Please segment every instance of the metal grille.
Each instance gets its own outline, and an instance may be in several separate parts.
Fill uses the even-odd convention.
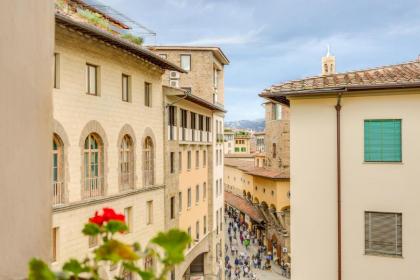
[[[387,255],[402,256],[402,214],[400,213],[365,212],[365,254],[382,255]]]

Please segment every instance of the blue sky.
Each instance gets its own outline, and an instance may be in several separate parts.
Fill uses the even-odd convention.
[[[415,60],[420,53],[420,0],[414,0],[334,0],[154,0],[101,0],[105,3],[155,31],[157,44],[184,44],[220,46],[230,59],[231,64],[225,68],[225,105],[228,111],[226,121],[263,118],[262,100],[257,96],[260,91],[275,83],[320,74],[320,59],[326,52],[326,45],[330,45],[332,54],[336,56],[338,72]]]

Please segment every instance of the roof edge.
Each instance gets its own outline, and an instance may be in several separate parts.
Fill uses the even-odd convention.
[[[177,71],[182,73],[186,73],[186,71],[173,63],[166,60],[155,54],[144,47],[141,47],[129,42],[128,41],[117,37],[90,24],[84,22],[80,22],[75,20],[70,17],[63,14],[59,12],[55,12],[55,23],[66,25],[76,29],[80,32],[96,37],[101,40],[139,56],[143,59],[153,64],[162,69]]]

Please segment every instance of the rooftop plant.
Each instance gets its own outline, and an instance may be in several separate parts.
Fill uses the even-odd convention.
[[[180,263],[184,260],[184,251],[191,240],[190,236],[185,232],[175,229],[159,233],[150,240],[151,244],[142,249],[139,243],[130,244],[126,244],[116,239],[116,235],[126,232],[128,228],[126,224],[124,215],[118,214],[112,209],[108,208],[104,208],[102,214],[95,213],[95,214],[84,227],[83,234],[87,236],[100,238],[101,242],[100,246],[95,249],[92,256],[88,256],[82,261],[71,259],[64,263],[60,272],[53,272],[46,263],[38,259],[32,259],[29,264],[28,280],[79,280],[83,279],[90,280],[110,279],[121,280],[122,270],[136,274],[143,280],[165,280],[167,276],[174,266]],[[162,264],[162,268],[159,274],[151,270],[142,269],[139,264],[139,260],[143,259],[150,256],[155,257]],[[111,275],[110,269],[111,265],[118,268],[116,277]],[[155,249],[159,246],[160,250]],[[163,251],[163,254],[158,252]]]
[[[100,28],[107,30],[109,30],[109,24],[107,20],[101,15],[97,13],[91,11],[87,9],[78,9],[77,13],[78,13],[79,16],[85,19],[90,23]]]
[[[138,36],[136,36],[130,33],[127,33],[121,36],[121,37],[132,42],[133,43],[138,45],[142,45],[143,43],[143,38]]]

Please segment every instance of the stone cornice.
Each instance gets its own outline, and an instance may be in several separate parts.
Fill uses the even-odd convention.
[[[163,189],[165,188],[165,185],[157,185],[155,186],[147,187],[136,189],[115,194],[102,197],[74,202],[62,205],[53,206],[52,213],[57,213],[64,212],[76,209],[85,207],[99,204],[116,200],[122,198],[131,196],[136,195],[140,193],[153,191]]]

